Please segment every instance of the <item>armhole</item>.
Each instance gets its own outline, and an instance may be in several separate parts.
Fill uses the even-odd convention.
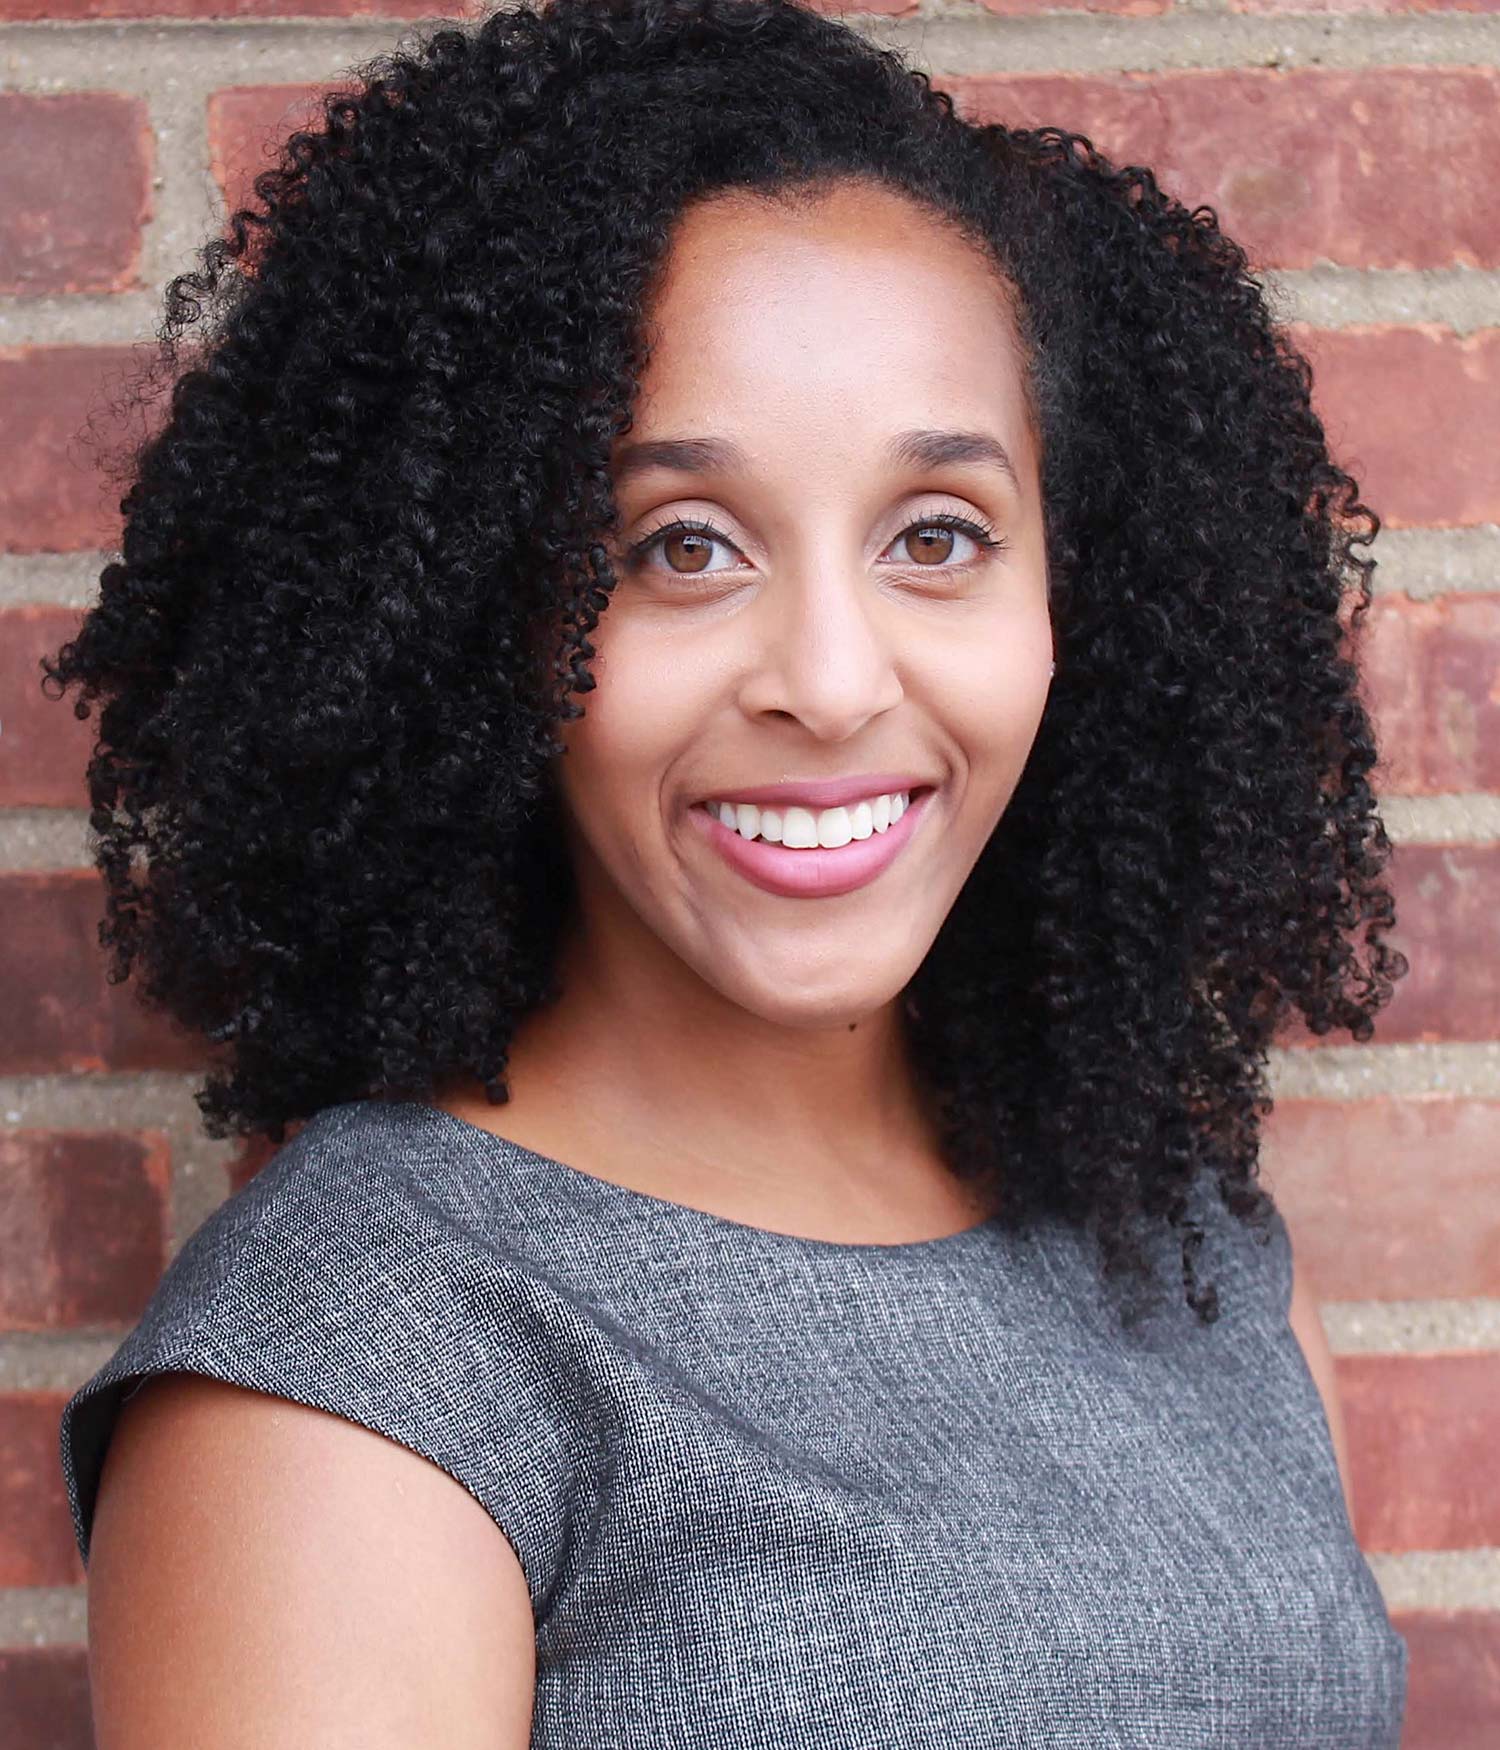
[[[147,1366],[74,1400],[82,1414],[70,1404],[64,1413],[62,1436],[64,1461],[81,1559],[86,1571],[97,1499],[105,1459],[123,1408],[151,1380],[184,1375],[232,1385],[261,1396],[321,1411],[374,1433],[428,1461],[447,1475],[481,1506],[503,1536],[521,1566],[534,1606],[539,1594],[539,1577],[533,1570],[533,1557],[469,1479],[413,1437],[382,1428],[291,1387],[271,1388],[185,1357]],[[87,1475],[77,1461],[80,1450],[87,1454]]]
[[[559,1486],[559,1469],[567,1470],[566,1452],[554,1434],[535,1422],[519,1422],[509,1443],[499,1427],[496,1441],[472,1444],[473,1465],[464,1468],[471,1423],[433,1409],[417,1383],[447,1376],[436,1363],[400,1379],[379,1370],[335,1316],[326,1327],[328,1342],[313,1360],[316,1324],[303,1329],[299,1344],[266,1351],[243,1349],[223,1327],[225,1295],[244,1274],[244,1253],[228,1265],[195,1318],[173,1325],[174,1290],[186,1293],[184,1278],[171,1275],[181,1250],[163,1275],[145,1313],[108,1360],[65,1404],[59,1424],[59,1452],[77,1548],[87,1574],[99,1483],[120,1410],[150,1379],[173,1373],[192,1374],[334,1414],[406,1448],[444,1471],[479,1503],[509,1543],[523,1571],[536,1615],[546,1609],[557,1582],[555,1568],[565,1546],[570,1490]]]
[[[95,1510],[105,1461],[123,1406],[153,1379],[189,1374],[331,1414],[381,1436],[435,1465],[475,1499],[505,1538],[521,1567],[536,1611],[549,1581],[540,1570],[538,1550],[494,1506],[464,1474],[427,1443],[406,1432],[353,1414],[329,1400],[322,1401],[291,1384],[270,1385],[245,1377],[245,1370],[223,1370],[192,1356],[176,1356],[158,1361],[103,1383],[93,1379],[65,1406],[60,1427],[62,1462],[77,1546],[87,1574]]]
[[[144,1318],[125,1338],[109,1361],[84,1383],[65,1404],[59,1424],[60,1458],[76,1543],[82,1563],[87,1574],[95,1508],[104,1462],[122,1406],[152,1378],[174,1372],[192,1372],[228,1383],[239,1383],[194,1360],[200,1334],[211,1318],[227,1283],[227,1277],[213,1293],[187,1339],[158,1358],[134,1368],[128,1362],[152,1346]],[[160,1294],[177,1260],[172,1258],[152,1297]]]

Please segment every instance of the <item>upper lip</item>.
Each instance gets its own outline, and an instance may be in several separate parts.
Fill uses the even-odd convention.
[[[824,780],[788,780],[777,784],[728,788],[699,798],[703,802],[749,803],[764,807],[784,807],[798,805],[811,809],[827,809],[879,795],[935,787],[920,775],[893,773],[872,773]]]

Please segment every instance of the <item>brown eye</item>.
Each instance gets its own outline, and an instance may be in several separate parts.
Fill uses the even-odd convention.
[[[671,550],[674,545],[686,555],[687,563],[680,566],[673,564],[673,569],[691,573],[703,570],[708,563],[714,542],[699,531],[689,529],[673,529],[664,534],[661,544],[663,553],[668,555],[671,563]]]
[[[633,572],[652,572],[658,577],[717,577],[722,572],[735,570],[734,565],[714,566],[712,562],[716,547],[734,553],[733,544],[709,523],[678,519],[662,525],[627,549],[626,565]],[[665,554],[670,543],[679,552],[669,555],[665,569],[648,562],[660,551]]]
[[[961,575],[983,560],[986,555],[1004,553],[1009,543],[996,533],[992,525],[945,513],[908,526],[896,539],[895,544],[904,548],[906,556],[920,568]],[[973,543],[979,556],[949,564],[953,556],[955,534]]]
[[[942,564],[952,553],[954,529],[940,524],[915,525],[904,537],[908,554],[920,564]]]

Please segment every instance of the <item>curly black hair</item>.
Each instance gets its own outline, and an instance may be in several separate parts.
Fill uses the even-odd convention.
[[[1266,1239],[1276,1206],[1257,1178],[1267,1047],[1293,1004],[1318,1036],[1338,1026],[1363,1041],[1407,962],[1382,940],[1395,908],[1379,877],[1390,849],[1367,777],[1377,757],[1348,642],[1369,603],[1377,518],[1330,456],[1303,359],[1210,207],[1186,210],[1141,166],[1118,167],[1078,133],[971,123],[900,54],[790,0],[558,0],[509,6],[362,64],[253,185],[255,196],[169,285],[157,357],[173,381],[164,420],[132,454],[120,559],[43,681],[104,701],[88,776],[114,983],[136,968],[142,1001],[223,1050],[197,1099],[210,1135],[267,1134],[345,1099],[419,1096],[465,1071],[502,1103],[509,1041],[524,1014],[555,997],[554,948],[573,892],[547,769],[593,681],[590,637],[615,583],[605,539],[617,524],[607,460],[630,415],[643,362],[642,311],[686,201],[735,188],[788,200],[853,177],[902,192],[985,249],[1014,298],[1039,446],[1058,676],[1020,785],[905,995],[912,1062],[935,1097],[946,1159],[960,1178],[1004,1182],[1003,1220],[1049,1212],[1094,1229],[1106,1278],[1150,1272],[1140,1240],[1158,1217],[1181,1234],[1185,1298],[1205,1324],[1219,1316],[1215,1286],[1197,1284],[1188,1190],[1212,1171],[1223,1204]]]

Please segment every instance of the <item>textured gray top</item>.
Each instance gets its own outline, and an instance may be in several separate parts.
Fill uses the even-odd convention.
[[[122,1393],[142,1375],[183,1368],[339,1413],[425,1455],[475,1495],[514,1546],[530,1586],[538,1652],[532,1745],[550,1750],[738,1750],[742,1747],[1136,1750],[1396,1750],[1406,1695],[1407,1654],[1350,1528],[1321,1399],[1287,1319],[1291,1259],[1284,1222],[1262,1248],[1203,1183],[1201,1272],[1219,1282],[1221,1319],[1204,1329],[1182,1301],[1126,1336],[1100,1285],[1091,1239],[1058,1221],[1008,1236],[997,1221],[924,1243],[847,1245],[779,1235],[619,1187],[415,1102],[354,1101],[321,1110],[188,1239],[121,1348],[68,1402],[61,1424],[63,1470],[84,1562],[101,1462]]]

